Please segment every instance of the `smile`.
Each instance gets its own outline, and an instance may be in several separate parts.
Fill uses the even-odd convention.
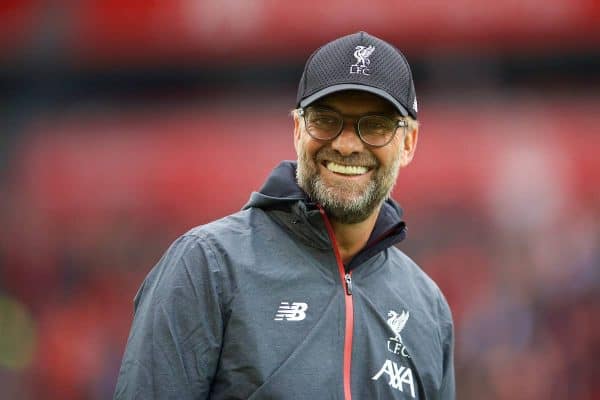
[[[329,170],[336,173],[347,175],[361,175],[367,173],[369,170],[369,168],[362,166],[355,166],[343,165],[330,161],[325,162],[325,167]]]

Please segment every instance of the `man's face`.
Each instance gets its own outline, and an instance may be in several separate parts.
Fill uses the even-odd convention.
[[[395,183],[400,166],[405,166],[411,161],[416,143],[417,131],[409,132],[404,137],[404,129],[399,128],[391,142],[385,146],[377,148],[364,144],[355,131],[355,121],[362,115],[371,113],[399,117],[392,104],[380,97],[366,92],[354,91],[343,91],[327,96],[313,104],[333,109],[346,117],[342,132],[332,141],[326,142],[313,139],[306,131],[303,118],[296,115],[295,122],[294,141],[298,157],[297,181],[301,188],[315,201],[321,204],[331,218],[339,222],[348,224],[361,222],[378,210],[383,201],[388,197]]]

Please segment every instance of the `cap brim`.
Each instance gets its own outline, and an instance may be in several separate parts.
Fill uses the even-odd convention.
[[[399,103],[399,102],[386,92],[378,88],[359,84],[338,84],[323,89],[307,97],[300,102],[300,107],[305,107],[317,100],[330,94],[341,91],[350,90],[356,90],[368,92],[379,96],[385,99],[394,105],[403,117],[409,116],[409,114],[405,107]]]

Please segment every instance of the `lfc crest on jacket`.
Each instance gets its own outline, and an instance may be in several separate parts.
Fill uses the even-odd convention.
[[[372,380],[377,381],[382,378],[386,380],[389,386],[401,392],[409,392],[412,398],[416,398],[414,377],[411,368],[403,365],[397,360],[393,360],[387,359],[379,370],[372,376]],[[387,323],[394,335],[387,340],[387,350],[391,353],[402,356],[404,358],[411,358],[402,339],[401,334],[407,323],[410,316],[409,312],[404,310],[399,314],[391,309],[386,316],[388,316]]]
[[[400,355],[407,358],[410,358],[409,354],[400,334],[405,327],[407,323],[410,316],[409,312],[404,310],[399,314],[391,309],[388,313],[387,323],[390,328],[394,334],[394,336],[390,337],[387,342],[387,348],[389,352]]]
[[[398,342],[403,343],[401,338],[400,333],[404,328],[407,322],[410,315],[408,311],[403,311],[400,315],[396,312],[391,310],[387,313],[389,318],[387,321],[388,326],[391,328],[395,335],[395,336],[390,338],[390,339]]]

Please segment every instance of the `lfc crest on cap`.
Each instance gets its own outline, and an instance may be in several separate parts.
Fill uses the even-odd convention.
[[[356,63],[351,65],[350,70],[350,74],[357,74],[370,75],[370,70],[367,68],[371,61],[369,58],[376,48],[372,45],[367,47],[358,45],[360,46],[356,46],[354,53],[354,57],[356,58]]]

